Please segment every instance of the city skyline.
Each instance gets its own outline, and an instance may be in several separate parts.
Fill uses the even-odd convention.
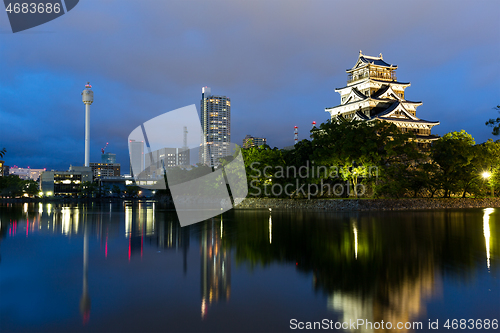
[[[85,83],[90,81],[97,96],[90,111],[91,133],[90,162],[100,162],[100,147],[110,141],[108,151],[114,153],[124,170],[128,169],[127,135],[136,125],[170,110],[192,104],[198,105],[200,87],[207,86],[230,97],[237,107],[232,110],[232,141],[240,143],[248,133],[258,137],[265,137],[278,148],[293,145],[293,126],[299,126],[299,140],[309,137],[310,124],[315,121],[319,124],[329,118],[323,109],[340,104],[340,99],[335,89],[346,83],[345,69],[351,67],[360,48],[365,54],[376,55],[380,53],[400,66],[398,76],[412,82],[408,100],[423,100],[418,116],[424,119],[438,119],[442,123],[432,132],[439,135],[464,129],[480,143],[492,138],[491,129],[483,123],[498,115],[494,108],[498,104],[499,64],[495,56],[500,50],[500,33],[495,24],[500,3],[488,0],[479,6],[471,1],[452,7],[446,1],[397,3],[391,16],[387,16],[382,6],[374,6],[369,1],[357,7],[348,2],[272,2],[218,2],[214,5],[202,2],[194,6],[176,2],[122,1],[118,10],[113,2],[105,3],[90,0],[81,3],[68,15],[28,31],[12,34],[7,19],[0,21],[0,59],[5,65],[0,82],[3,97],[0,101],[0,116],[3,124],[0,148],[6,147],[5,165],[65,170],[71,165],[84,165],[84,108],[80,94]],[[222,12],[227,20],[212,24],[209,13]],[[374,29],[389,36],[384,39],[367,32]],[[345,13],[353,11],[357,13],[356,25]],[[473,17],[482,17],[478,25]],[[79,46],[88,40],[87,48]]]

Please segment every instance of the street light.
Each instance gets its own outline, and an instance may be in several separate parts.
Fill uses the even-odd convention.
[[[489,179],[491,177],[491,173],[487,171],[485,171],[482,173],[482,177],[486,180],[485,181]],[[492,183],[491,186],[491,196],[494,197],[494,187]]]

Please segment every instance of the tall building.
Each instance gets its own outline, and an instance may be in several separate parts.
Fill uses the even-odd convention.
[[[211,166],[215,166],[219,164],[219,158],[227,156],[231,154],[230,145],[230,117],[231,103],[230,98],[224,96],[212,95],[210,87],[203,87],[200,111],[200,116],[203,133],[202,134],[202,143],[200,149],[200,163]]]
[[[139,174],[140,173],[145,169],[144,158],[144,143],[145,142],[141,141],[130,140],[129,142],[130,162],[130,174],[133,175],[135,169],[135,172]]]
[[[101,163],[104,164],[116,164],[116,154],[110,153],[103,153],[101,156]]]
[[[254,137],[250,135],[246,135],[246,136],[243,140],[243,148],[256,147],[258,147],[262,145],[267,144],[267,140],[266,138],[262,138]]]
[[[404,132],[415,132],[417,143],[421,149],[427,149],[432,141],[436,140],[440,137],[431,134],[431,130],[434,126],[439,125],[439,121],[429,121],[421,119],[416,116],[416,108],[423,103],[405,100],[405,89],[410,86],[410,82],[398,82],[396,76],[397,65],[390,64],[384,61],[382,55],[375,57],[363,55],[361,51],[353,68],[346,70],[348,77],[346,87],[334,89],[341,95],[341,104],[324,110],[330,113],[332,120],[339,119],[372,121],[376,120],[387,121],[393,123]]]

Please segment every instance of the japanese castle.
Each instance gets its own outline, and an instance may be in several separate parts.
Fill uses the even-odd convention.
[[[330,113],[332,120],[338,119],[371,121],[378,120],[392,122],[404,132],[414,132],[419,146],[424,149],[428,148],[430,143],[440,137],[430,133],[433,126],[440,125],[439,121],[429,121],[421,119],[416,116],[416,108],[423,103],[405,100],[405,88],[409,87],[411,83],[399,82],[396,78],[397,65],[389,64],[383,60],[383,56],[375,57],[363,55],[361,50],[354,68],[346,70],[348,77],[346,87],[334,89],[341,95],[341,104],[324,110]]]

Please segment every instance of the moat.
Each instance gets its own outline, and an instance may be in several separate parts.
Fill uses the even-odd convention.
[[[500,210],[496,208],[371,212],[233,210],[203,222],[180,228],[174,211],[161,209],[153,202],[124,202],[78,204],[52,203],[0,203],[0,331],[21,332],[228,331],[269,332],[290,331],[292,318],[303,323],[327,319],[337,323],[360,319],[373,322],[421,322],[425,332],[429,321],[439,320],[439,331],[448,331],[443,325],[447,319],[499,320],[500,314]]]

